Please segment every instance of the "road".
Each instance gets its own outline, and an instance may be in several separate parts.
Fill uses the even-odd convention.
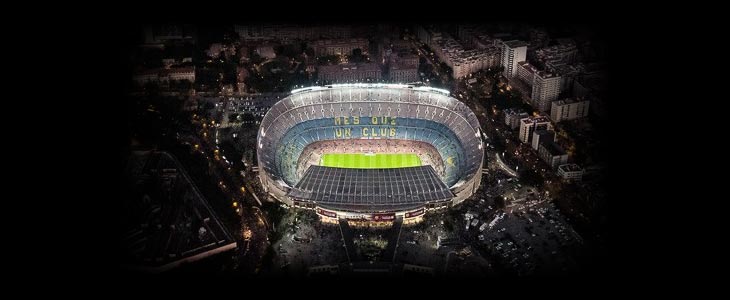
[[[427,62],[431,67],[433,74],[428,75],[430,74],[426,74],[429,79],[435,79],[437,80],[432,80],[425,82],[430,85],[439,86],[452,91],[454,90],[454,83],[446,74],[442,74],[441,70],[440,63],[434,54],[421,43],[419,41],[413,40],[412,45],[418,50],[419,56],[425,58]]]
[[[510,175],[514,177],[518,177],[518,175],[516,171],[512,169],[503,162],[499,153],[495,153],[495,162],[496,160],[498,166]]]
[[[217,145],[218,139],[218,128],[214,124],[219,122],[224,114],[217,108],[213,123],[209,119],[204,127],[202,123],[197,124],[196,134],[189,137],[194,145],[198,145],[197,150],[205,154],[209,168],[222,193],[231,200],[231,209],[236,209],[241,218],[241,233],[250,232],[250,237],[247,246],[240,249],[239,267],[246,273],[256,273],[260,268],[262,259],[268,245],[268,222],[257,206],[262,205],[254,193],[254,188],[240,177],[240,169],[235,165],[226,161],[222,152]],[[227,100],[224,100],[218,108],[226,108]],[[244,187],[243,192],[240,187]],[[237,237],[238,241],[242,237]]]

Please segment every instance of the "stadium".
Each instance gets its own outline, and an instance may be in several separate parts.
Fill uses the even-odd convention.
[[[337,222],[344,219],[355,225],[361,222],[369,224],[387,224],[402,218],[404,223],[419,222],[426,211],[451,207],[471,196],[479,187],[484,156],[479,122],[474,114],[465,104],[450,96],[448,91],[427,87],[396,84],[338,84],[297,89],[273,106],[262,120],[257,139],[257,150],[260,180],[265,191],[276,199],[290,206],[315,210],[323,222]]]

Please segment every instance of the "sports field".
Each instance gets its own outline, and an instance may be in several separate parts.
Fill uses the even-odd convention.
[[[327,154],[323,154],[321,158],[320,165],[330,167],[367,169],[384,168],[396,168],[421,166],[420,158],[415,154],[405,154],[401,153],[397,154],[350,154],[331,153]]]

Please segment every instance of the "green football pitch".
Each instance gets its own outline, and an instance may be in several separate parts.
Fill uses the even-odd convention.
[[[416,154],[337,154],[332,153],[328,154],[323,154],[321,158],[320,165],[329,167],[350,168],[370,169],[381,168],[396,168],[421,166],[421,162],[419,158]]]

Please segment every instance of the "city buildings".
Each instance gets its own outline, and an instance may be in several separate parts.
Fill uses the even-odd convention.
[[[559,97],[561,90],[561,77],[554,74],[539,70],[534,66],[525,61],[517,63],[515,71],[515,75],[512,81],[510,82],[513,87],[529,97],[530,102],[533,107],[538,110],[544,112],[550,111],[550,104]]]
[[[607,90],[605,84],[606,80],[604,72],[598,71],[596,72],[584,74],[576,78],[573,87],[573,94],[579,98],[583,97],[585,99],[590,100],[590,110],[592,115],[604,120],[607,118],[606,103],[607,98],[606,93]]]
[[[192,63],[192,58],[190,57],[184,57],[180,58],[166,58],[162,59],[162,63],[165,68],[169,68],[173,66],[182,64],[187,63]]]
[[[365,81],[369,79],[371,81],[377,81],[381,79],[382,73],[380,66],[376,63],[362,63],[358,64],[354,63],[347,63],[345,64],[323,66],[319,66],[318,71],[318,80],[329,83]]]
[[[173,80],[187,80],[191,82],[195,82],[195,67],[184,67],[182,68],[174,68],[166,69],[162,68],[145,70],[137,72],[133,77],[134,81],[141,85],[149,82],[164,83],[168,83]]]
[[[276,57],[276,56],[273,45],[269,44],[262,44],[255,48],[256,55],[257,54],[263,58],[268,59],[272,59]]]
[[[417,66],[418,65],[414,66],[408,63],[402,62],[395,62],[390,64],[389,73],[390,81],[396,83],[410,83],[419,81],[418,70]]]
[[[501,60],[501,64],[504,68],[503,75],[509,79],[513,77],[515,73],[518,63],[526,60],[527,49],[527,45],[524,41],[513,40],[511,41],[506,41],[502,43]]]
[[[244,96],[234,97],[228,97],[228,111],[243,114],[248,113],[253,115],[258,120],[262,119],[268,110],[277,102],[288,95],[288,93],[260,93],[258,94],[248,94]]]
[[[555,122],[559,122],[563,120],[571,120],[586,117],[589,112],[589,100],[576,100],[572,98],[567,99],[552,102],[551,113],[550,112],[551,119]]]
[[[538,156],[549,165],[552,169],[556,169],[560,165],[568,163],[568,156],[562,148],[553,141],[547,141],[540,144],[538,148]]]
[[[453,79],[461,79],[471,74],[479,71],[497,67],[502,65],[501,49],[486,35],[482,35],[482,39],[472,30],[463,30],[458,32],[460,37],[469,47],[469,49],[465,48],[463,44],[457,41],[448,34],[433,28],[421,27],[417,27],[417,34],[419,39],[430,47],[438,58],[453,70]]]
[[[549,64],[555,66],[559,65],[572,64],[576,62],[578,54],[578,51],[575,42],[571,39],[558,39],[558,44],[553,46],[541,48],[536,50],[535,51],[534,63],[542,68],[547,68]]]
[[[360,49],[363,54],[368,54],[369,44],[368,39],[360,38],[353,38],[351,39],[335,39],[319,40],[311,44],[311,46],[315,51],[315,56],[340,55],[352,55],[354,49]]]
[[[573,28],[567,24],[486,22],[481,24],[441,23],[420,27],[410,24],[375,22],[350,26],[261,24],[237,26],[241,40],[227,24],[201,26],[201,43],[191,44],[172,33],[159,44],[145,44],[139,27],[124,61],[126,83],[169,82],[136,86],[124,93],[127,116],[124,152],[170,150],[180,157],[199,187],[187,182],[185,172],[160,154],[127,160],[121,212],[120,249],[109,249],[124,254],[125,266],[144,267],[161,272],[178,264],[183,267],[176,274],[215,271],[265,278],[311,276],[367,275],[394,277],[426,275],[495,278],[563,277],[599,273],[607,252],[589,245],[606,245],[605,206],[610,200],[604,188],[609,177],[601,172],[611,165],[602,136],[612,127],[596,118],[594,110],[610,97],[602,86],[607,80],[588,68],[608,57],[604,42],[592,36],[589,24]],[[521,60],[518,46],[512,49],[511,79],[502,77],[502,51],[516,39],[524,40],[528,58]],[[524,104],[549,97],[554,84],[545,73],[560,77],[559,93],[546,112]],[[388,166],[343,166],[351,156],[364,163],[382,155],[389,158]],[[591,109],[591,119],[559,123],[561,130],[552,131],[553,122],[581,116]],[[557,37],[576,38],[577,52]],[[593,43],[594,59],[586,58],[585,44]],[[177,72],[196,65],[193,73]],[[212,259],[199,259],[215,253],[223,253]],[[234,240],[220,230],[219,221]],[[420,35],[429,46],[420,43],[415,36]]]
[[[531,143],[532,139],[533,132],[537,130],[553,130],[553,127],[549,119],[545,116],[531,116],[520,120],[520,126],[519,139],[524,143]]]
[[[520,125],[520,120],[529,117],[529,115],[525,112],[521,110],[515,109],[507,109],[504,111],[505,117],[505,125],[509,126],[512,130],[516,129],[521,126]]]
[[[424,43],[429,46],[432,46],[434,43],[442,38],[442,34],[438,31],[428,27],[422,26],[418,26],[417,31],[417,33],[418,39]]]
[[[551,142],[555,140],[555,135],[554,131],[542,130],[535,130],[533,134],[532,141],[532,147],[534,150],[538,150],[540,144],[546,142]]]
[[[531,65],[527,61],[517,63],[515,70],[513,78],[510,79],[509,84],[510,86],[520,92],[525,98],[529,98],[532,93],[532,87],[535,75],[534,75],[537,70]]]
[[[552,73],[560,75],[561,79],[561,91],[572,91],[573,89],[575,79],[579,76],[584,73],[584,65],[580,63],[573,64],[567,65],[569,64],[553,65],[548,62],[546,70]]]
[[[196,30],[193,26],[183,25],[163,24],[165,25],[160,25],[148,26],[144,28],[144,40],[145,44],[161,44],[173,41],[189,41],[194,42]]]
[[[582,177],[585,171],[581,167],[576,164],[563,164],[558,167],[558,175],[567,181],[578,181],[582,180]]]
[[[217,58],[220,56],[220,52],[224,50],[224,46],[220,43],[212,43],[209,47],[206,52],[207,55],[213,58]]]
[[[531,98],[531,103],[533,107],[542,112],[550,111],[551,102],[557,99],[560,95],[561,77],[553,74],[542,71],[537,71],[533,79]]]
[[[352,26],[347,25],[337,26],[329,26],[319,25],[313,26],[285,24],[249,24],[245,25],[237,25],[233,28],[243,41],[282,40],[280,41],[303,40],[312,40],[324,38],[333,38],[337,39],[350,37],[352,33]]]
[[[458,42],[452,38],[448,37],[435,41],[432,46],[433,51],[439,58],[443,62],[453,69],[453,78],[460,79],[478,71],[492,68],[500,66],[500,51],[498,47],[479,48],[467,50]]]

